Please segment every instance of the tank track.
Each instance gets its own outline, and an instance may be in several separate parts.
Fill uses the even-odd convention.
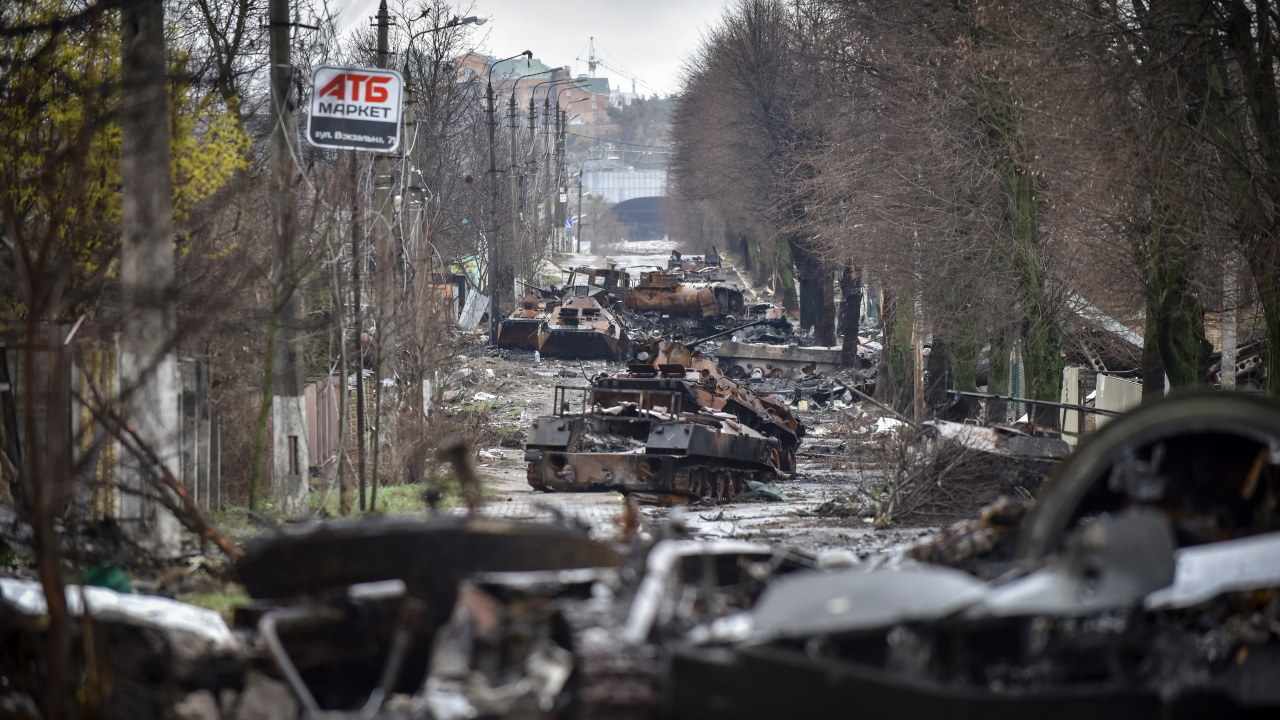
[[[630,486],[625,481],[615,488],[625,493],[637,492],[644,493],[670,493],[711,501],[730,501],[750,490],[748,482],[769,482],[778,478],[774,470],[747,469],[699,464],[678,468],[668,488]],[[538,463],[528,463],[526,476],[531,488],[543,491],[579,491],[587,488],[570,484],[548,483],[539,471]]]

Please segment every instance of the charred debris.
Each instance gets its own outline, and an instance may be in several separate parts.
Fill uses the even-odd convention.
[[[1171,399],[1136,410],[1101,429],[1085,449],[1070,456],[1034,502],[1008,502],[922,541],[860,563],[838,552],[816,557],[750,541],[688,539],[677,516],[656,524],[625,503],[614,540],[595,540],[571,524],[518,522],[481,517],[376,518],[291,528],[249,546],[234,568],[253,600],[231,623],[172,601],[71,588],[72,611],[81,615],[74,670],[97,716],[209,718],[758,718],[846,716],[850,707],[882,717],[1274,717],[1280,707],[1280,464],[1280,406],[1261,398],[1205,394]],[[5,580],[0,601],[0,705],[6,717],[34,718],[44,672],[42,596],[28,584]]]

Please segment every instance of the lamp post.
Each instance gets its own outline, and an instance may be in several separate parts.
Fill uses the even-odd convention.
[[[490,345],[496,345],[500,321],[499,310],[499,291],[497,279],[498,255],[498,238],[497,189],[495,145],[496,124],[495,109],[495,97],[492,81],[492,73],[497,64],[521,57],[532,58],[532,52],[527,50],[514,56],[492,63],[487,73],[486,94],[486,104],[489,128],[489,175],[490,197],[489,215],[490,235],[487,239],[488,249],[488,256],[490,335]]]

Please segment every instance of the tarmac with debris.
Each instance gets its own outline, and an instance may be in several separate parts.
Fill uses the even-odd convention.
[[[935,526],[877,528],[869,517],[822,517],[814,511],[825,502],[856,494],[877,476],[874,464],[858,455],[869,442],[880,411],[868,405],[836,403],[820,410],[794,411],[808,430],[800,449],[796,477],[777,483],[785,498],[778,502],[739,502],[671,508],[646,506],[641,511],[655,528],[675,516],[693,538],[750,540],[817,554],[829,550],[846,551],[865,561],[912,543],[936,530]],[[491,350],[477,344],[474,356],[460,358],[461,366],[473,369],[469,377],[455,387],[454,403],[487,402],[499,425],[525,432],[534,418],[552,413],[552,390],[558,385],[586,388],[592,376],[624,370],[625,365],[599,360],[560,360],[535,357],[535,353],[511,349],[494,358]],[[617,538],[624,500],[620,493],[546,493],[533,490],[527,482],[523,449],[494,447],[479,452],[478,471],[485,480],[489,502],[482,512],[487,516],[511,519],[544,519],[556,514],[590,528],[592,537],[603,540]],[[665,266],[670,244],[654,243],[622,256],[574,256],[564,267],[595,266],[614,263],[630,272]],[[750,299],[759,296],[730,264],[726,266],[734,283],[742,286]]]

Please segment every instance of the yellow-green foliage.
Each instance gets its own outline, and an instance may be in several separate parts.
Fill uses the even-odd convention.
[[[175,218],[179,222],[185,221],[196,204],[221,188],[239,171],[247,168],[247,152],[251,141],[240,128],[234,116],[219,104],[215,93],[196,94],[189,88],[176,88],[171,101],[175,110],[171,127],[171,157]]]
[[[67,249],[75,260],[86,261],[117,235],[120,217],[118,160],[120,153],[120,129],[107,121],[114,101],[110,87],[119,73],[119,39],[106,33],[70,28],[57,35],[45,31],[8,38],[2,50],[5,70],[0,95],[0,209],[19,235],[14,242],[47,243],[74,236],[76,242]],[[16,26],[48,22],[65,13],[61,2],[22,2],[7,13]]]
[[[120,99],[120,12],[108,9],[66,26],[15,35],[0,43],[0,214],[19,254],[33,260],[38,256],[64,269],[70,286],[81,285],[108,268],[118,251],[121,229],[121,129],[115,118]],[[175,218],[179,231],[199,202],[213,194],[245,166],[249,140],[213,94],[195,91],[185,79],[170,82],[171,167]],[[37,27],[80,14],[90,4],[81,0],[15,0],[3,10],[2,22],[9,27]],[[187,77],[185,54],[171,51],[170,78]],[[37,299],[25,297],[23,305]]]

